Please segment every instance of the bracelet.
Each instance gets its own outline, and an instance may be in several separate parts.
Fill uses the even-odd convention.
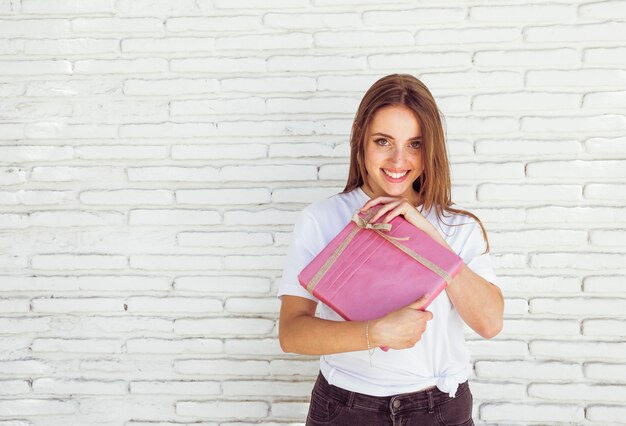
[[[369,325],[370,321],[369,320],[366,322],[365,329],[365,333],[367,345],[367,348],[369,356],[370,366],[372,366],[372,356],[375,350],[375,348],[373,349],[371,348],[369,338]]]

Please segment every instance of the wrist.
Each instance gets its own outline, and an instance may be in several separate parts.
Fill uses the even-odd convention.
[[[369,349],[372,349],[382,345],[380,341],[378,330],[379,328],[379,320],[370,320],[368,330],[368,337]]]

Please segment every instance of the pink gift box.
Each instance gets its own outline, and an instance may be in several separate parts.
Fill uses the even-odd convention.
[[[423,310],[437,297],[460,270],[463,262],[460,257],[438,243],[427,234],[410,223],[400,215],[389,221],[390,229],[376,229],[384,226],[381,222],[385,215],[372,224],[367,223],[381,205],[377,205],[362,213],[356,213],[348,224],[301,272],[298,277],[300,284],[317,298],[330,307],[346,320],[355,320],[359,321],[376,319],[415,301],[425,294],[429,294]]]

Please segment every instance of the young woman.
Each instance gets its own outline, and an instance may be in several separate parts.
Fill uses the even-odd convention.
[[[463,335],[464,323],[484,338],[492,338],[501,331],[503,319],[503,298],[490,262],[488,241],[484,227],[476,216],[455,206],[451,200],[451,183],[443,130],[438,108],[429,90],[414,76],[393,74],[380,79],[364,95],[354,120],[351,137],[351,151],[348,182],[343,192],[310,205],[302,211],[296,222],[278,294],[281,298],[279,337],[284,352],[320,355],[320,372],[312,393],[306,425],[472,425],[472,397],[467,381],[470,373],[469,358]],[[384,205],[370,221],[375,221],[384,215],[387,223],[399,214],[464,260],[462,269],[449,286],[429,306],[427,311],[420,310],[423,300],[408,300],[405,307],[372,321],[346,321],[300,286],[296,276],[349,222],[355,209],[367,210],[378,204]],[[377,348],[372,354],[367,348],[390,347],[387,353]],[[314,314],[320,303],[319,318]]]

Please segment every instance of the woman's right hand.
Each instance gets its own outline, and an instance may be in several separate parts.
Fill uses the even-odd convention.
[[[392,349],[404,349],[413,347],[421,338],[426,329],[426,323],[431,320],[433,316],[431,312],[420,310],[428,299],[426,294],[416,301],[404,307],[392,312],[381,318],[370,322],[369,331],[371,347],[388,347]]]

